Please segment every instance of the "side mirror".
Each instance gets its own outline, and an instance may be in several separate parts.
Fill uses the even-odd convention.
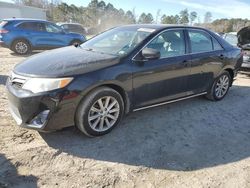
[[[155,49],[149,48],[145,48],[142,50],[142,54],[143,58],[147,59],[148,60],[152,60],[159,59],[161,55],[160,53],[161,52]]]

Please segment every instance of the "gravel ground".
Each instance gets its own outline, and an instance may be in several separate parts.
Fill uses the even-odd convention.
[[[212,102],[200,97],[160,107],[134,113],[127,116],[119,126],[106,136],[98,138],[87,138],[73,127],[52,133],[46,134],[20,128],[15,124],[8,111],[4,84],[8,74],[15,64],[26,58],[12,54],[8,49],[0,48],[0,174],[0,187],[79,187],[141,187],[145,188],[156,187],[189,187],[223,187],[227,188],[234,187],[244,188],[250,187],[250,76],[247,72],[239,74],[233,86],[224,100],[220,102]]]

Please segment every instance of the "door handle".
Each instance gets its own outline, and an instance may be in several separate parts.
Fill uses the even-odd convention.
[[[186,68],[188,66],[188,62],[190,61],[187,60],[183,60],[183,63]]]

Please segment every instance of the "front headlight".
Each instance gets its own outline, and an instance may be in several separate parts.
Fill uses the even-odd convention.
[[[34,93],[44,92],[53,90],[65,87],[66,86],[74,79],[72,78],[30,78],[23,84],[22,88],[33,92]]]

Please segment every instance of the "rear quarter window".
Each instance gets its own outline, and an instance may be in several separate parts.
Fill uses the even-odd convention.
[[[223,48],[218,41],[214,38],[213,39],[213,46],[215,51],[218,50],[223,50]]]

